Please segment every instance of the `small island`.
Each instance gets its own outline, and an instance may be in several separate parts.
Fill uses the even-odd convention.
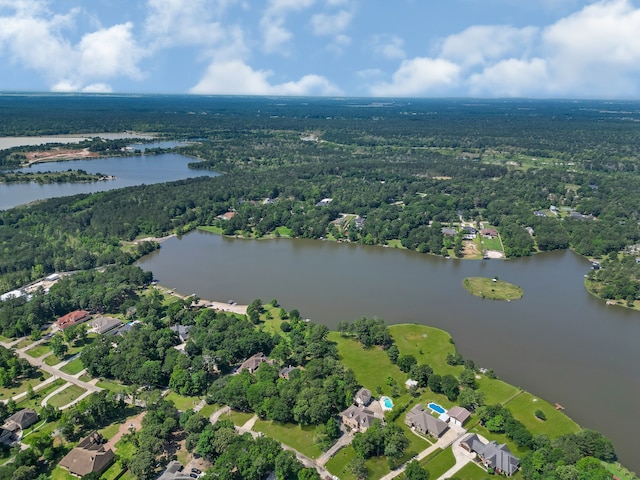
[[[478,277],[470,277],[463,280],[463,285],[473,295],[493,300],[509,301],[521,298],[523,294],[522,288],[504,281],[499,280],[497,277],[492,278]]]

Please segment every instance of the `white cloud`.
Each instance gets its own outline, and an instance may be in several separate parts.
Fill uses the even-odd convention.
[[[391,83],[385,82],[376,84],[370,87],[370,93],[375,96],[398,96],[398,97],[431,95],[440,92],[449,87],[454,87],[459,81],[460,67],[454,63],[444,59],[419,57],[403,61],[398,69],[393,75]]]
[[[397,36],[384,34],[385,35],[378,35],[373,38],[372,46],[375,53],[387,59],[405,59],[404,44],[403,39]]]
[[[543,31],[542,49],[548,57],[552,74],[550,89],[559,94],[592,94],[610,96],[638,95],[637,79],[640,72],[640,9],[635,8],[629,0],[602,1],[586,7],[580,11],[561,20]]]
[[[498,62],[486,68],[480,73],[472,74],[469,80],[470,93],[475,96],[504,97],[517,97],[529,95],[533,92],[538,91],[549,81],[547,65],[544,59],[537,58],[528,61],[509,59]]]
[[[286,15],[291,12],[303,10],[312,6],[316,0],[270,0],[268,5],[260,21],[260,25],[263,35],[263,50],[268,53],[278,53],[287,54],[287,45],[293,37],[292,33],[285,27]]]
[[[342,10],[335,14],[326,14],[322,13],[313,15],[311,19],[311,25],[315,35],[336,35],[344,31],[350,23],[353,17],[353,13],[346,10]]]
[[[87,34],[81,40],[77,48],[80,57],[77,66],[81,78],[109,78],[122,75],[139,80],[142,76],[137,64],[144,54],[143,50],[137,46],[131,31],[133,26],[130,22]]]
[[[190,93],[199,94],[233,94],[256,95],[335,95],[341,93],[339,89],[325,78],[317,75],[306,75],[299,80],[273,85],[268,80],[272,75],[272,71],[264,70],[255,70],[241,60],[230,60],[222,62],[215,61],[211,63],[205,75],[198,84],[191,88]]]
[[[82,92],[89,93],[110,93],[113,91],[111,86],[105,83],[94,83],[96,84],[92,84],[85,86],[82,90]]]
[[[448,59],[465,67],[469,67],[477,65],[485,65],[490,62],[507,58],[512,55],[524,56],[532,49],[538,30],[534,27],[516,28],[509,26],[472,26],[460,33],[449,36],[442,42],[440,56]]]

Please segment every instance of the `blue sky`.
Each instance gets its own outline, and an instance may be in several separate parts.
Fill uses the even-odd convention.
[[[112,92],[117,93],[166,93],[404,97],[640,98],[640,0],[0,0],[0,91]]]

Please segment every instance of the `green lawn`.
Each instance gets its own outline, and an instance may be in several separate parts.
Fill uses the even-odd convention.
[[[114,380],[102,379],[96,383],[96,386],[112,392],[119,393],[126,389],[125,385]]]
[[[278,226],[275,230],[280,236],[281,237],[290,237],[292,236],[292,232],[291,229],[285,226],[280,226],[279,228]]]
[[[420,465],[430,471],[430,478],[437,479],[456,464],[455,459],[451,447],[448,448],[439,452],[439,454],[430,458],[426,463]]]
[[[603,466],[615,476],[621,480],[636,480],[639,478],[635,474],[625,467],[619,463],[612,464],[610,463],[602,462]]]
[[[198,229],[204,231],[221,235],[223,233],[223,229],[221,227],[209,226],[199,226]]]
[[[219,418],[231,420],[233,424],[237,426],[241,426],[245,424],[248,420],[252,418],[254,414],[252,413],[239,412],[235,411],[231,411],[228,415],[224,415]]]
[[[84,367],[80,358],[76,358],[64,366],[60,369],[62,372],[67,373],[71,375],[74,375],[78,373],[84,369]]]
[[[563,412],[555,409],[553,405],[527,392],[526,391],[509,401],[505,406],[513,413],[514,417],[523,423],[534,436],[543,433],[552,438],[558,437],[566,434],[578,432],[580,428],[578,424],[570,418]],[[535,417],[535,410],[541,410],[546,415],[546,420],[543,421]]]
[[[502,246],[499,238],[491,239],[484,238],[483,240],[484,248],[487,250],[491,250],[502,251]]]
[[[72,475],[65,469],[59,466],[56,466],[54,470],[51,473],[50,480],[77,480],[77,478]]]
[[[474,462],[470,462],[457,472],[455,474],[456,477],[465,480],[488,480],[496,475],[491,476],[481,467]],[[432,476],[431,478],[436,478]]]
[[[405,249],[407,248],[403,246],[401,242],[401,240],[395,239],[387,241],[387,244],[389,248],[396,248]]]
[[[341,449],[329,460],[325,466],[328,471],[342,480],[355,480],[355,476],[348,472],[347,468],[349,464],[356,456],[355,452],[351,446],[346,447]]]
[[[269,421],[265,421],[257,420],[253,429],[255,431],[262,432],[267,436],[287,445],[299,451],[310,458],[317,458],[323,453],[314,443],[315,427],[302,427],[296,424],[281,424],[277,422]]]
[[[398,367],[392,364],[384,351],[378,347],[372,347],[365,350],[358,341],[350,338],[344,338],[337,332],[330,332],[329,339],[337,342],[338,350],[340,359],[348,368],[352,369],[358,382],[368,389],[377,397],[377,388],[380,387],[385,395],[391,395],[391,390],[387,382],[387,377],[391,377],[404,392],[405,390],[404,383],[408,377]],[[406,402],[409,398],[408,394],[404,394],[401,398],[394,399],[394,404],[398,405]]]
[[[455,354],[456,350],[450,335],[445,331],[435,328],[422,325],[411,324],[389,325],[389,331],[400,351],[400,355],[413,355],[420,364],[427,364],[431,366],[436,373],[441,375],[452,374],[456,376],[461,372],[462,367],[448,365],[445,360],[448,353]]]
[[[7,399],[23,392],[27,391],[29,384],[33,389],[37,385],[42,381],[50,377],[48,373],[38,370],[34,376],[30,378],[26,379],[21,379],[9,388],[0,387],[0,399]]]
[[[61,392],[57,394],[48,400],[48,404],[58,408],[63,406],[73,401],[83,394],[86,390],[76,385],[71,385]]]
[[[102,474],[101,479],[104,480],[113,480],[117,477],[120,480],[132,480],[135,478],[127,471],[121,476],[119,476],[123,469],[121,461],[118,461],[114,463]]]
[[[34,393],[34,397],[31,399],[25,397],[17,403],[18,408],[21,409],[26,408],[39,409],[41,400],[45,397],[50,393],[60,387],[66,383],[63,379],[58,379],[53,382],[47,385],[43,388],[35,392]]]
[[[488,405],[503,404],[517,395],[521,391],[518,388],[499,379],[492,379],[481,374],[481,378],[476,380],[479,390],[483,392],[485,396],[485,403]]]
[[[173,402],[177,409],[183,412],[194,408],[202,399],[201,397],[193,397],[181,395],[175,392],[171,392],[166,395],[165,399]]]
[[[463,285],[472,295],[493,300],[507,301],[514,300],[521,298],[523,294],[522,288],[516,285],[500,280],[482,277],[470,277],[464,279]]]
[[[407,459],[417,454],[431,446],[431,442],[428,441],[424,438],[415,434],[405,422],[406,414],[402,413],[393,423],[401,427],[410,443],[406,450],[406,455]]]
[[[26,337],[28,338],[24,338],[21,340],[15,345],[15,349],[18,350],[22,349],[35,342],[30,338]]]
[[[128,440],[124,435],[115,445],[115,453],[121,458],[131,459],[136,454],[137,450],[136,446]]]
[[[199,411],[200,415],[201,415],[206,418],[209,418],[213,413],[221,408],[223,408],[219,405],[215,404],[211,404],[211,405],[207,404]]]
[[[51,351],[51,349],[47,341],[38,345],[37,346],[30,349],[25,352],[28,355],[34,358],[38,358]]]

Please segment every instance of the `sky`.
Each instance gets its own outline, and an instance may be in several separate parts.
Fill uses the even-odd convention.
[[[387,97],[565,98],[640,99],[640,0],[0,0],[0,91],[267,95]]]

